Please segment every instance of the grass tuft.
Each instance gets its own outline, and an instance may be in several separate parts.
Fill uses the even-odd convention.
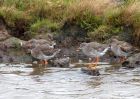
[[[35,33],[40,32],[48,32],[48,30],[53,31],[51,32],[58,30],[59,28],[59,24],[55,22],[51,21],[47,19],[43,20],[37,20],[37,22],[33,23],[30,28],[30,30],[33,32],[37,32]]]

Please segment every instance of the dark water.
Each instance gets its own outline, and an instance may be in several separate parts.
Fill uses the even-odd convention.
[[[106,68],[100,70],[101,74],[101,76],[97,77],[92,77],[94,76],[87,75],[81,72],[80,68],[50,68],[44,67],[38,66],[40,67],[35,67],[27,66],[22,64],[14,65],[9,65],[1,64],[0,67],[0,99],[140,99],[140,68],[138,68],[131,70],[126,70],[126,69],[110,67]]]

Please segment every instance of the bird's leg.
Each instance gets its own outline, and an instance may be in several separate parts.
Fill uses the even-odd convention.
[[[120,58],[120,62],[122,63],[127,59],[123,56],[121,57]]]
[[[48,61],[46,60],[44,60],[45,65],[48,65]]]
[[[96,57],[96,60],[93,64],[93,69],[96,69],[97,67],[97,65],[99,61],[99,57]]]
[[[89,61],[90,65],[89,63],[88,68],[91,69],[95,60],[94,61],[91,57],[91,61]],[[92,63],[90,63],[90,62],[91,62]]]
[[[89,65],[89,68],[93,70],[96,70],[97,64],[99,61],[99,57],[97,57],[94,59],[96,60],[91,62],[93,63]]]
[[[96,57],[96,62],[95,60],[96,66],[99,61],[99,57]]]

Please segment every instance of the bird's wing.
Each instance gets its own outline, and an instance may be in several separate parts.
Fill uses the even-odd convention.
[[[127,51],[124,47],[120,46],[120,48],[123,52],[127,52]]]
[[[95,50],[100,51],[98,52],[102,52],[107,46],[108,45],[98,43],[96,42],[92,42],[88,45],[90,46]]]
[[[93,57],[96,56],[97,56],[98,52],[96,49],[92,48],[90,52],[89,51],[89,55]]]

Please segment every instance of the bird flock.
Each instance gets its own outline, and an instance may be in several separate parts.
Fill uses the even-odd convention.
[[[81,43],[77,51],[81,51],[87,56],[91,59],[91,63],[92,64],[88,65],[88,68],[92,69],[96,69],[97,65],[100,60],[99,61],[100,57],[101,57],[107,53],[108,51],[109,50],[113,52],[115,56],[120,58],[120,61],[118,62],[122,62],[121,63],[126,60],[126,59],[129,54],[129,50],[130,52],[132,48],[125,45],[129,45],[118,41],[117,39],[112,39],[111,43],[109,44],[102,44],[95,42],[85,43]],[[55,48],[56,44],[57,43],[53,42],[50,44],[51,43],[47,41],[42,39],[43,40],[39,40],[33,39],[32,40],[25,42],[21,42],[21,44],[20,44],[23,48],[27,49],[27,52],[31,54],[31,56],[38,60],[42,64],[48,64],[48,60],[52,59],[53,58],[59,53],[61,52],[61,49],[57,49]],[[45,54],[50,51],[52,51],[54,52],[50,55]]]

